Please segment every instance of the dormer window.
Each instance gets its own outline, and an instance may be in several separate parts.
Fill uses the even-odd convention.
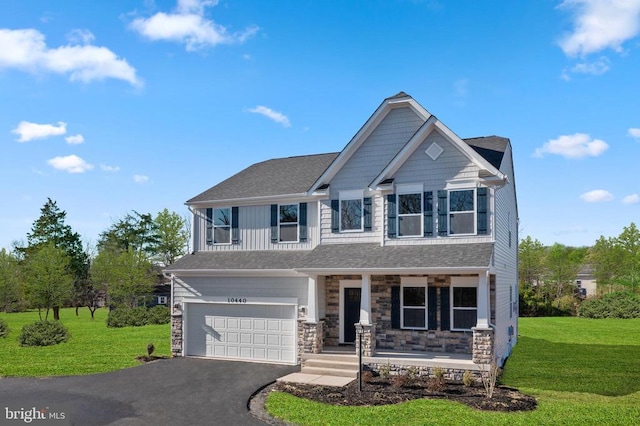
[[[398,237],[423,237],[423,190],[421,185],[398,185],[397,190],[397,197]]]
[[[363,231],[363,193],[360,189],[355,191],[340,191],[340,231],[344,232],[357,231]]]

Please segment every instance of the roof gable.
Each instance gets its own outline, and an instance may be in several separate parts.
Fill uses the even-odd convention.
[[[391,110],[398,108],[407,107],[411,108],[422,120],[426,121],[432,115],[410,96],[403,92],[399,93],[391,97],[385,99],[372,115],[340,153],[333,162],[317,180],[310,189],[311,193],[320,186],[329,182],[348,161],[358,149],[381,123]]]

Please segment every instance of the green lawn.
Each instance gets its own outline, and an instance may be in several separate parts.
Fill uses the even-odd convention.
[[[340,407],[325,405],[297,398],[288,394],[275,392],[268,395],[267,408],[271,414],[298,425],[348,425],[371,424],[398,425],[623,425],[640,425],[640,320],[590,320],[579,318],[521,318],[519,342],[508,362],[503,379],[505,385],[516,387],[539,400],[538,409],[532,412],[510,413],[494,413],[477,411],[458,403],[437,400],[419,400],[396,405],[377,407]]]
[[[106,328],[107,309],[97,309],[93,321],[87,308],[79,309],[79,317],[75,316],[75,309],[61,309],[60,314],[61,322],[69,329],[71,336],[68,342],[53,346],[43,347],[21,347],[17,340],[23,325],[39,320],[37,310],[23,313],[0,313],[0,318],[6,321],[12,332],[5,338],[0,338],[0,376],[44,376],[89,374],[116,370],[137,365],[136,356],[145,355],[148,343],[153,343],[156,349],[153,355],[166,356],[170,355],[170,324],[139,327]]]

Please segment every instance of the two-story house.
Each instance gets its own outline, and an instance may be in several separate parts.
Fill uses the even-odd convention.
[[[382,352],[388,357],[408,355],[440,363],[450,354],[471,370],[495,360],[501,366],[516,342],[518,290],[517,285],[518,214],[510,140],[496,136],[462,139],[410,97],[402,92],[385,100],[341,152],[274,159],[255,164],[187,201],[192,214],[192,252],[164,270],[172,280],[172,350],[175,356],[194,356],[296,364],[308,353],[319,353],[333,347],[353,345],[362,335],[363,354],[371,365]]]

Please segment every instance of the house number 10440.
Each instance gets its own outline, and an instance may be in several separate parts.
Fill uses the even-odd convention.
[[[228,299],[228,303],[247,303],[247,299],[245,298],[241,298],[231,297],[229,298]]]

